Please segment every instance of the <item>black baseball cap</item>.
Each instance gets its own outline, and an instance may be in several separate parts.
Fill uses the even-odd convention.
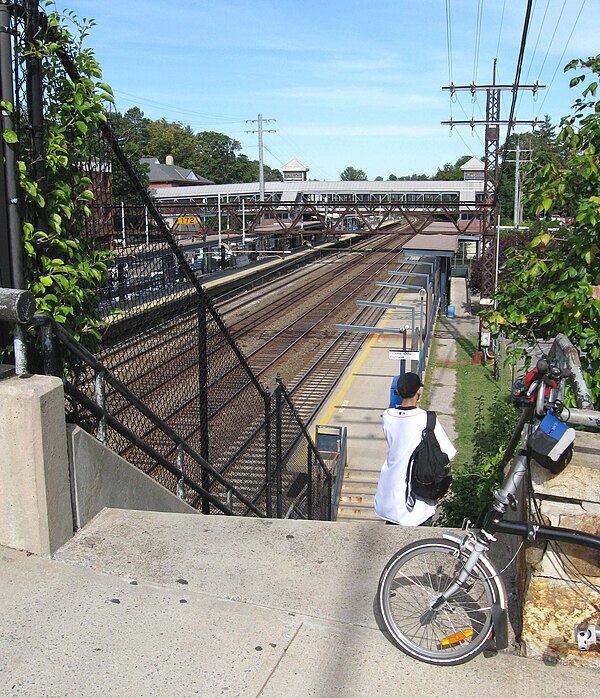
[[[415,395],[420,387],[423,385],[418,374],[411,372],[407,372],[400,376],[397,381],[395,393],[404,398],[409,398]]]

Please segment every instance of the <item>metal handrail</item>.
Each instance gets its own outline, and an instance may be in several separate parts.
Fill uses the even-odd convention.
[[[337,520],[337,510],[341,494],[341,490],[345,469],[347,462],[347,427],[343,427],[341,431],[340,448],[338,463],[333,490],[332,503],[332,509],[331,520]]]
[[[199,454],[180,436],[151,410],[117,378],[92,354],[71,337],[66,331],[49,316],[45,314],[35,314],[34,319],[35,324],[50,327],[57,338],[79,359],[95,371],[96,375],[102,373],[106,382],[173,442],[176,448],[184,452],[214,478],[218,482],[226,488],[228,500],[233,496],[258,516],[264,517],[263,513]],[[124,425],[106,409],[80,391],[63,376],[65,391],[99,419],[105,420],[106,424],[152,458],[158,464],[163,467],[196,492],[206,498],[224,514],[233,514],[230,502],[223,503],[195,481],[186,476],[181,467],[174,465]],[[51,358],[45,355],[51,349],[47,341],[43,349],[45,366],[51,365]]]
[[[418,364],[417,373],[421,376],[425,366],[430,343],[432,338],[434,325],[437,317],[440,303],[440,294],[435,294],[431,315],[425,339],[421,348]]]
[[[549,352],[549,358],[555,358],[558,362],[561,369],[567,369],[568,373],[567,379],[572,387],[578,409],[593,409],[594,405],[583,372],[579,355],[576,349],[567,337],[563,334],[558,334],[554,340]]]

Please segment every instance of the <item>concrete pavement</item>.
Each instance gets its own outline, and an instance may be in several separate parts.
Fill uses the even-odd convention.
[[[0,548],[0,695],[37,697],[59,696],[238,696],[242,698],[366,697],[495,695],[545,698],[575,696],[592,689],[597,674],[592,670],[550,665],[504,653],[476,659],[456,668],[439,668],[413,661],[395,648],[378,628],[372,608],[380,571],[393,551],[422,535],[423,530],[367,524],[261,520],[105,509],[51,560]]]

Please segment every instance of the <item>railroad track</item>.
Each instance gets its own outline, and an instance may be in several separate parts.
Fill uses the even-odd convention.
[[[383,236],[380,245],[386,252],[370,252],[371,265],[362,260],[358,265],[354,256],[336,263],[320,265],[318,278],[309,278],[306,268],[297,275],[303,280],[296,288],[283,291],[286,280],[279,280],[275,287],[276,300],[260,308],[249,318],[234,319],[231,325],[240,343],[259,345],[248,353],[249,361],[258,377],[265,377],[268,371],[283,367],[286,356],[298,356],[300,346],[314,340],[315,331],[319,332],[319,342],[327,342],[327,352],[321,352],[319,370],[306,371],[307,355],[314,361],[315,347],[304,352],[302,372],[307,374],[293,389],[300,399],[302,416],[309,415],[335,382],[360,344],[347,338],[335,340],[334,325],[341,318],[335,314],[345,303],[353,303],[355,296],[395,260],[403,242],[396,236],[390,243],[390,236]],[[197,399],[198,381],[197,315],[192,307],[183,316],[148,333],[127,348],[114,350],[109,357],[121,378],[157,414],[194,446],[199,441],[199,419]],[[261,478],[257,473],[262,471],[255,460],[261,456],[245,446],[250,436],[260,428],[263,417],[260,407],[252,403],[251,380],[240,380],[239,367],[225,369],[212,371],[209,387],[209,401],[211,433],[218,434],[227,447],[219,446],[210,462],[224,472],[231,468],[236,455],[243,454],[247,467],[236,464],[235,469],[244,471],[250,490]],[[173,454],[173,445],[149,425],[146,429],[141,419],[136,430],[145,440],[164,452]],[[295,300],[298,317],[265,341],[260,341],[260,332],[273,333],[268,329],[260,330],[277,319],[291,315],[291,304]],[[225,319],[250,306],[247,298],[224,306]],[[128,407],[116,398],[108,396],[123,422],[134,418],[126,415]],[[305,299],[325,288],[327,297],[307,305]],[[210,361],[224,349],[221,337],[211,347]],[[167,349],[172,356],[168,361],[160,360]],[[328,294],[327,289],[335,280],[336,290]],[[134,351],[140,351],[139,360],[131,359]],[[289,369],[290,375],[297,375],[299,369]],[[368,243],[372,250],[376,242],[371,239]],[[236,425],[235,433],[231,433],[232,424]],[[257,294],[267,296],[266,289]]]

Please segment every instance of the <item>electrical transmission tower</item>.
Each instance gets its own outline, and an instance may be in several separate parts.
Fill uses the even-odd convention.
[[[479,91],[486,91],[486,120],[451,120],[442,122],[451,126],[468,125],[473,128],[478,125],[485,125],[485,140],[483,210],[481,227],[482,249],[482,269],[481,292],[482,298],[488,298],[494,295],[497,279],[497,231],[500,147],[500,126],[507,125],[509,129],[516,125],[535,125],[538,120],[500,120],[500,96],[502,91],[512,91],[514,100],[515,93],[521,90],[529,90],[534,93],[545,88],[537,83],[530,85],[518,85],[496,84],[496,64],[494,60],[493,79],[492,85],[478,85],[474,84],[457,86],[452,83],[441,89],[450,91],[451,95],[459,91],[470,91],[472,95]]]

